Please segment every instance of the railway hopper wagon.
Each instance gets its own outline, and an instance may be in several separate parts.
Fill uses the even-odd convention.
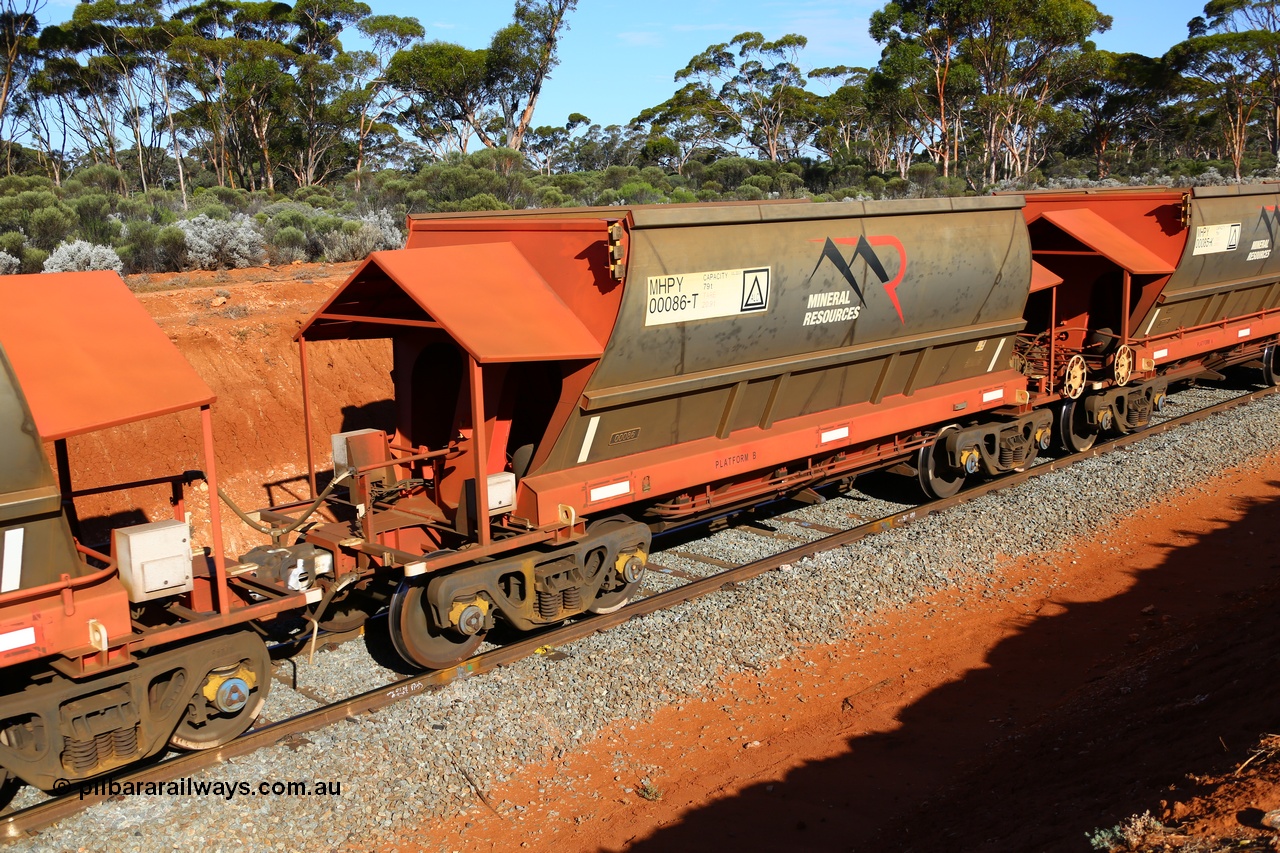
[[[1280,184],[1178,189],[1155,188],[1028,193],[1025,211],[1035,260],[1056,275],[1040,287],[1034,287],[1027,306],[1027,327],[1017,340],[1018,364],[1030,378],[1034,405],[1056,402],[1062,443],[1070,450],[1087,450],[1103,432],[1129,432],[1145,426],[1162,404],[1170,381],[1213,375],[1222,367],[1250,362],[1261,366],[1267,384],[1280,382],[1280,255],[1275,255]]]
[[[812,495],[812,487],[899,462],[912,463],[929,494],[953,494],[972,471],[996,474],[1023,466],[1051,441],[1052,414],[1028,406],[1027,377],[1011,367],[1034,267],[1019,197],[834,204],[757,203],[412,216],[406,249],[372,254],[299,331],[304,365],[317,342],[371,337],[392,339],[396,421],[393,433],[367,431],[333,436],[334,469],[344,478],[328,500],[352,509],[344,518],[306,528],[304,540],[336,555],[321,619],[353,625],[361,609],[388,603],[392,641],[416,665],[441,669],[465,659],[499,621],[526,631],[585,612],[621,607],[640,585],[652,533],[787,495]],[[393,591],[381,580],[390,566],[401,580]],[[292,525],[287,509],[264,517]],[[1036,280],[1057,280],[1037,267]]]
[[[192,489],[216,492],[210,409],[215,396],[113,272],[7,276],[0,280],[0,668],[0,779],[17,778],[44,789],[57,789],[144,759],[171,745],[188,749],[216,748],[248,729],[266,699],[271,679],[267,647],[249,625],[315,604],[321,591],[292,588],[223,557],[217,500],[206,500],[209,525],[193,557]],[[186,429],[204,440],[204,469],[76,490],[72,481],[70,439],[159,417],[185,418]],[[74,499],[128,490],[159,491],[170,498],[173,516],[146,523],[112,523],[101,545],[86,536]],[[45,451],[45,441],[53,445],[56,473]]]
[[[113,273],[0,278],[0,763],[0,773],[48,789],[97,776],[174,746],[199,749],[225,744],[252,724],[271,683],[264,640],[282,621],[343,630],[386,607],[392,643],[419,668],[459,668],[499,623],[524,631],[622,607],[641,585],[653,533],[729,514],[783,496],[821,500],[813,488],[895,464],[911,472],[930,496],[953,495],[971,474],[997,475],[1026,465],[1049,445],[1056,415],[1063,444],[1083,450],[1103,431],[1141,429],[1172,382],[1255,361],[1270,384],[1280,380],[1280,262],[1271,258],[1278,197],[1273,187],[1049,193],[1007,197],[838,204],[754,203],[411,216],[405,249],[372,254],[299,331],[310,498],[237,515],[271,541],[236,558],[224,557],[213,449],[212,394]],[[315,347],[353,338],[390,338],[396,424],[330,436],[332,471],[316,470],[308,364]],[[159,417],[185,417],[204,446],[203,470],[75,489],[69,439]],[[141,523],[79,518],[76,498],[138,488],[166,490],[173,517]],[[207,523],[192,525],[191,489],[208,495],[195,503]]]

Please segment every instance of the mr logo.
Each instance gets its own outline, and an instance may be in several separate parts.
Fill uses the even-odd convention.
[[[907,255],[901,241],[890,235],[874,235],[869,237],[860,235],[858,237],[826,238],[818,261],[809,277],[810,282],[825,262],[830,262],[865,306],[865,297],[851,266],[853,261],[860,258],[864,261],[868,270],[878,278],[895,309],[901,323],[906,324],[896,291],[904,276],[907,266]],[[899,260],[897,273],[891,277],[873,246],[888,246],[896,250]],[[840,245],[851,245],[855,247],[851,258],[847,261],[840,250]]]
[[[769,268],[743,270],[742,300],[740,309],[742,313],[766,310],[768,305],[769,291]]]
[[[1275,244],[1276,238],[1275,227],[1280,218],[1280,205],[1274,205],[1272,206],[1263,206],[1260,210],[1260,223],[1266,230],[1273,246]]]

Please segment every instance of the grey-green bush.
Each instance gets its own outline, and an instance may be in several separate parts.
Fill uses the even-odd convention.
[[[118,254],[110,247],[94,244],[80,240],[58,246],[43,263],[43,273],[99,271],[111,270],[120,273],[123,269],[123,263]]]

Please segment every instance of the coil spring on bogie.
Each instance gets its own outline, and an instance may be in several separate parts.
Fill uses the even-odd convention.
[[[537,604],[539,615],[546,620],[552,620],[559,614],[560,608],[561,596],[552,591],[537,591]]]
[[[562,597],[563,607],[568,611],[577,611],[581,609],[581,591],[579,587],[573,586],[562,591]]]
[[[127,758],[136,754],[138,747],[138,725],[117,728],[112,734],[112,739],[115,755],[122,758]]]
[[[999,452],[1000,465],[1005,468],[1018,466],[1025,462],[1028,454],[1028,442],[1021,436],[1017,436],[1002,443]]]
[[[1137,400],[1131,403],[1126,412],[1126,422],[1129,427],[1136,427],[1144,423],[1149,422],[1151,410],[1151,402],[1144,397]]]
[[[74,771],[81,773],[89,771],[99,763],[99,754],[96,739],[67,739],[63,755],[63,763]]]

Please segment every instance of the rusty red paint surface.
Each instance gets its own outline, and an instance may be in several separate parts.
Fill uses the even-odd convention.
[[[0,336],[44,440],[53,440],[213,403],[216,396],[147,313],[119,276],[112,271],[0,277]]]

